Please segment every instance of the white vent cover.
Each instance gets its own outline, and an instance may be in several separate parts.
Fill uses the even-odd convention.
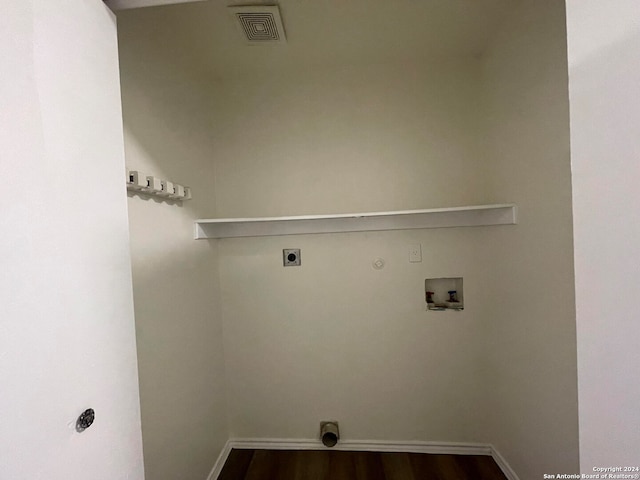
[[[244,40],[251,45],[255,45],[281,43],[286,43],[286,38],[284,29],[278,6],[264,6],[249,6],[229,7],[229,10],[236,20],[237,23]]]

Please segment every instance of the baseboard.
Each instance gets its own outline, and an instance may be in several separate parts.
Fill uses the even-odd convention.
[[[230,453],[232,448],[229,441],[227,441],[224,446],[217,459],[215,464],[208,477],[207,476],[207,480],[216,480],[221,472],[224,465]]]
[[[445,442],[393,441],[363,440],[342,440],[331,450],[354,451],[402,452],[415,453],[429,453],[475,455],[491,455],[491,446],[484,444],[450,443]],[[259,438],[257,439],[230,439],[229,443],[231,448],[244,449],[268,449],[291,450],[319,450],[328,449],[317,439],[273,439]]]
[[[496,463],[500,468],[508,480],[518,480],[520,479],[504,458],[496,449],[493,445],[490,445],[491,455]]]
[[[515,473],[493,445],[487,444],[440,442],[401,441],[357,440],[342,440],[331,450],[353,451],[399,452],[437,454],[480,455],[492,456],[508,480],[520,480]],[[319,450],[328,449],[317,439],[283,439],[261,438],[248,439],[232,438],[227,441],[207,479],[208,480],[217,480],[231,449],[259,449],[282,450]]]

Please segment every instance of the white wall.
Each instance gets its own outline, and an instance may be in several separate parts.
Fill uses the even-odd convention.
[[[237,79],[231,86],[216,86],[229,107],[217,109],[221,120],[215,134],[217,214],[222,217],[383,210],[491,202],[517,202],[520,207],[520,224],[515,227],[231,240],[220,241],[220,265],[232,436],[314,438],[320,418],[341,418],[346,438],[401,440],[480,441],[494,443],[523,478],[537,478],[550,471],[576,471],[578,462],[576,362],[573,293],[566,48],[563,5],[560,1],[524,2],[499,28],[485,58],[437,64],[354,65],[333,70],[263,74],[258,81]],[[461,316],[438,317],[423,311],[423,278],[464,275],[467,308]],[[302,247],[303,266],[299,269],[281,267],[281,248]],[[408,243],[422,243],[425,258],[422,264],[409,264],[405,253]],[[371,269],[371,261],[379,255],[389,261],[382,273]]]
[[[221,273],[232,437],[316,438],[320,419],[339,419],[344,439],[472,441],[484,440],[477,428],[480,396],[485,380],[481,350],[482,323],[475,310],[481,299],[484,273],[473,261],[473,233],[451,230],[404,233],[353,234],[221,241]],[[424,312],[424,277],[440,277],[448,275],[465,276],[466,312]],[[280,250],[284,247],[302,248],[302,267],[282,268]],[[409,264],[407,252],[409,243],[423,243],[423,264]],[[387,262],[383,271],[372,270],[371,261],[380,256]]]
[[[0,18],[0,175],[4,197],[0,207],[0,410],[0,478],[14,480],[123,479],[140,480],[144,478],[134,330],[127,214],[123,180],[124,159],[115,18],[101,2],[33,0],[3,3]],[[75,432],[76,419],[89,406],[95,410],[95,423],[83,433]]]
[[[219,246],[231,436],[242,437],[316,438],[320,419],[339,419],[344,439],[482,441],[477,428],[481,393],[485,387],[480,338],[484,327],[478,311],[487,274],[475,260],[475,236],[480,229],[441,230],[221,240]],[[478,147],[479,61],[461,60],[426,65],[405,64],[357,65],[323,71],[272,73],[217,86],[218,103],[215,142],[217,211],[219,217],[388,210],[483,203],[483,159]],[[425,312],[424,278],[464,275],[467,310],[460,313]],[[302,267],[282,268],[282,248],[302,248]],[[420,264],[408,263],[408,244],[422,243],[424,258]],[[370,264],[377,256],[386,259],[386,269],[377,272]]]
[[[148,478],[156,480],[168,479],[201,480],[206,478],[228,437],[221,324],[217,279],[217,254],[215,244],[193,241],[193,219],[209,215],[214,206],[211,124],[212,103],[205,84],[188,69],[178,43],[158,43],[151,25],[143,26],[135,20],[140,11],[120,12],[118,20],[125,134],[126,160],[128,167],[193,187],[193,201],[177,204],[131,195],[129,200],[135,312],[136,318],[145,463]]]
[[[578,468],[576,354],[572,252],[571,190],[565,20],[564,3],[559,0],[524,0],[496,32],[484,59],[484,99],[486,103],[487,152],[490,160],[489,188],[496,201],[513,201],[519,205],[519,224],[513,228],[489,231],[481,239],[483,245],[482,256],[492,273],[492,281],[485,286],[492,301],[484,313],[485,331],[488,337],[487,360],[492,382],[483,430],[522,479],[541,479],[544,473],[576,473]]]
[[[214,164],[214,179],[203,161],[200,180],[213,182],[215,195],[203,209],[205,217],[263,216],[389,210],[514,201],[521,207],[519,226],[266,238],[228,239],[210,243],[218,248],[230,436],[237,437],[315,438],[321,419],[338,419],[345,439],[493,442],[524,480],[550,472],[574,472],[578,467],[576,357],[573,281],[565,17],[561,0],[523,1],[498,29],[487,56],[433,61],[399,60],[394,63],[300,64],[283,53],[275,69],[262,66],[258,71],[214,69],[196,73],[208,82],[210,116],[209,143],[200,154]],[[174,9],[145,17],[131,18],[131,43],[150,35],[160,63],[200,69],[205,62],[176,34],[186,26],[176,19],[175,30],[166,23]],[[464,276],[466,311],[441,313],[424,311],[424,278]],[[173,129],[199,132],[207,119],[188,102],[167,112],[137,105],[129,114],[146,109],[151,113],[139,123],[161,121]],[[156,88],[150,74],[141,75],[134,96],[143,98],[158,89],[154,102],[172,101],[174,87]],[[282,248],[302,248],[302,268],[282,268]],[[408,263],[408,244],[422,243],[423,263]],[[166,151],[182,134],[149,136]],[[388,261],[383,271],[372,270],[371,261],[378,256]],[[131,72],[146,70],[140,53]],[[178,46],[169,54],[165,44]]]
[[[428,207],[464,205],[484,201],[485,195],[482,158],[478,154],[479,62],[465,58],[427,62],[423,60],[403,63],[337,65],[297,68],[293,61],[283,68],[233,78],[215,86],[216,102],[215,148],[217,212],[219,216],[289,215],[392,210]]]
[[[637,264],[640,253],[640,226],[635,217],[640,208],[638,189],[640,174],[637,153],[640,147],[638,83],[640,79],[640,12],[637,2],[630,0],[603,2],[591,0],[567,1],[569,63],[569,85],[571,105],[571,136],[573,183],[573,201],[580,416],[580,462],[583,473],[591,473],[594,467],[638,465],[640,449],[639,413],[640,391],[638,376],[640,357],[637,341],[640,336],[640,326],[634,300],[640,296],[640,275]]]

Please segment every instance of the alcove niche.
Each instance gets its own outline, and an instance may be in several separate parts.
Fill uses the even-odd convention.
[[[190,202],[158,202],[138,195],[128,197],[145,461],[148,478],[205,478],[229,439],[317,441],[319,421],[339,420],[341,441],[391,445],[492,445],[520,478],[541,478],[545,472],[577,472],[575,317],[573,311],[569,139],[564,2],[521,0],[480,0],[476,2],[349,1],[324,3],[283,0],[279,2],[288,43],[262,49],[241,43],[223,2],[200,2],[117,12],[127,167],[192,188]],[[464,278],[459,292],[465,311],[427,312],[425,279]],[[301,266],[283,268],[282,249],[301,249]],[[421,245],[421,262],[409,262],[408,245]]]

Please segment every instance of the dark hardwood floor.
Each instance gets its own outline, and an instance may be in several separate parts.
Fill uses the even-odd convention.
[[[233,449],[226,461],[218,480],[417,480],[506,480],[505,476],[492,458],[488,456],[403,453],[352,452],[335,450],[307,451]]]

